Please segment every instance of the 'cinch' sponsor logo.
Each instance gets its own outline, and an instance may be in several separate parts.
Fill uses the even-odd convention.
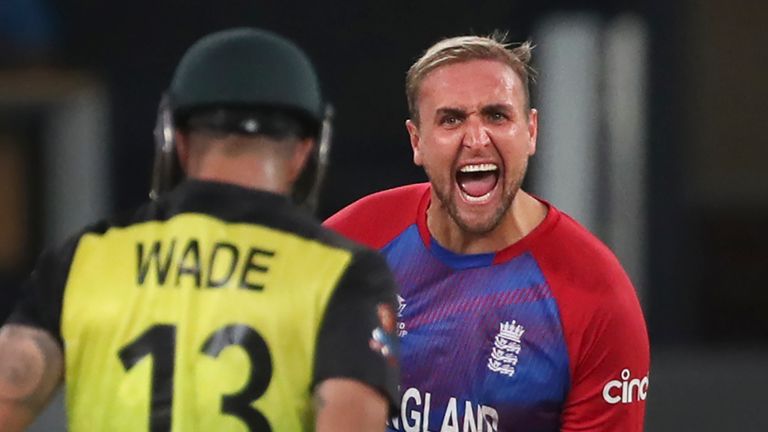
[[[649,379],[647,375],[642,378],[638,378],[630,379],[631,373],[629,369],[623,369],[621,373],[621,380],[611,380],[604,386],[602,394],[605,401],[609,404],[627,404],[646,399],[649,385]]]

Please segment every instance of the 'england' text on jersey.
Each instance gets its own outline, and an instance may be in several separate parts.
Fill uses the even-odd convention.
[[[499,416],[497,410],[492,407],[475,403],[455,397],[450,397],[446,406],[432,406],[432,394],[428,392],[422,392],[418,389],[411,387],[404,392],[401,401],[401,414],[388,420],[388,426],[398,431],[413,432],[498,432]],[[444,413],[438,416],[436,423],[430,424],[430,411]],[[460,415],[461,409],[460,404],[463,404],[463,415]]]
[[[251,246],[246,250],[242,250],[233,244],[225,242],[215,242],[212,247],[201,247],[199,240],[192,238],[180,242],[175,238],[169,242],[156,240],[148,244],[141,242],[136,243],[137,259],[137,284],[143,287],[149,274],[154,273],[158,285],[171,284],[178,287],[183,279],[188,278],[196,288],[218,288],[228,286],[234,275],[237,288],[261,291],[264,287],[263,281],[259,278],[269,271],[269,262],[275,255],[275,251]]]

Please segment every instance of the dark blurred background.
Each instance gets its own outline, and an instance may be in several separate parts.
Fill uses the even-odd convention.
[[[257,26],[276,31],[296,41],[312,57],[336,114],[331,164],[319,214],[323,218],[367,193],[426,178],[413,164],[404,124],[407,114],[403,88],[405,71],[424,49],[444,36],[507,30],[510,41],[534,40],[534,64],[541,72],[532,99],[540,111],[541,135],[526,187],[575,216],[613,247],[638,287],[650,330],[653,360],[647,422],[648,431],[766,431],[768,422],[761,408],[768,406],[768,207],[768,145],[762,127],[768,114],[767,3],[752,0],[650,1],[470,1],[307,2],[136,0],[129,2],[58,0],[0,0],[0,321],[4,319],[38,252],[95,218],[135,206],[147,198],[153,148],[152,131],[160,93],[167,87],[175,63],[191,43],[208,32],[234,26]],[[61,407],[54,406],[36,430],[62,430]]]

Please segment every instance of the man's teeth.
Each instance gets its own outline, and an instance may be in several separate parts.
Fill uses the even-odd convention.
[[[490,191],[482,196],[476,197],[470,195],[465,193],[462,190],[462,194],[465,199],[470,202],[475,202],[477,203],[486,201],[489,197],[491,195],[492,191]]]
[[[460,172],[464,173],[481,172],[490,171],[494,171],[498,170],[498,165],[491,163],[485,163],[481,164],[476,164],[466,165],[460,168]]]

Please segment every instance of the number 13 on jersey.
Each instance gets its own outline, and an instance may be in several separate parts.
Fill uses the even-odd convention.
[[[247,357],[250,368],[242,370],[242,375],[246,378],[244,384],[230,393],[222,394],[219,399],[219,406],[214,410],[224,415],[233,416],[246,425],[250,432],[271,432],[269,423],[263,414],[251,405],[264,394],[268,387],[272,377],[272,362],[268,347],[263,337],[253,328],[243,324],[231,324],[219,328],[208,336],[197,352],[203,362],[206,358],[216,360],[227,351],[239,348]],[[148,424],[150,432],[170,432],[173,421],[173,403],[176,393],[189,389],[195,392],[209,392],[213,389],[195,388],[195,383],[177,383],[176,365],[178,352],[177,326],[172,324],[155,324],[120,349],[118,356],[127,373],[137,373],[138,365],[151,359],[151,371],[149,378],[148,410],[149,414]],[[194,394],[188,396],[194,398]]]

